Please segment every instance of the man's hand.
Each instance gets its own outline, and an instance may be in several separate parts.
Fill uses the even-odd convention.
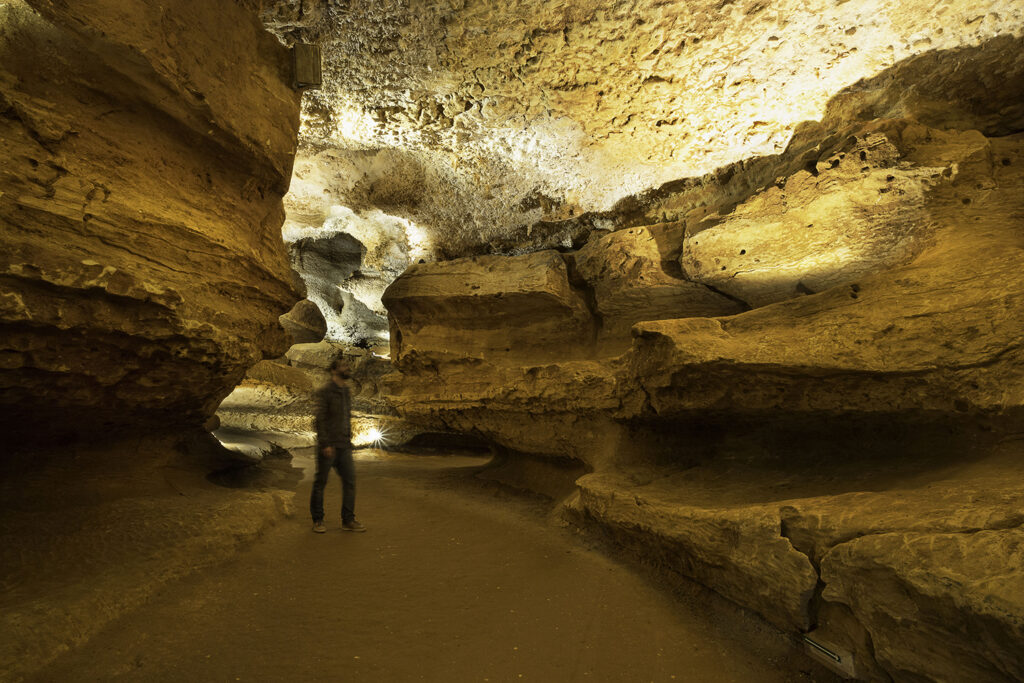
[[[336,454],[335,447],[331,446],[328,446],[322,449],[323,456],[329,459],[334,459]]]

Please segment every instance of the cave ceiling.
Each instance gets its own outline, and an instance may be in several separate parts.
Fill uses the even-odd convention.
[[[264,7],[264,21],[285,41],[319,42],[324,54],[324,86],[305,94],[300,147],[289,202],[288,234],[354,212],[363,220],[401,221],[419,251],[445,257],[509,249],[509,235],[528,243],[532,226],[608,209],[623,198],[679,178],[698,176],[735,161],[782,152],[800,122],[819,120],[829,100],[840,91],[916,54],[979,44],[1001,34],[1019,34],[1024,21],[1024,6],[1013,0],[879,2],[875,0],[712,0],[606,2],[531,0],[507,4],[461,0],[283,0]]]

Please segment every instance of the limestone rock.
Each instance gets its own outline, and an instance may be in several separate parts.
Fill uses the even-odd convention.
[[[622,481],[591,473],[578,480],[580,495],[578,506],[613,530],[635,535],[656,548],[652,550],[663,564],[766,616],[769,620],[785,630],[806,630],[810,627],[809,605],[819,577],[807,556],[794,549],[788,540],[780,535],[777,513],[769,506],[753,506],[745,508],[705,508],[687,505],[674,496],[666,500],[626,486]]]
[[[671,256],[674,251],[677,259],[683,243],[682,224],[631,228],[617,231],[590,241],[573,256],[576,271],[593,292],[595,313],[601,317],[601,340],[623,350],[630,344],[629,328],[634,324],[641,321],[696,317],[711,317],[741,312],[745,307],[697,282],[687,281],[680,275],[673,277],[666,270],[679,271]]]
[[[308,375],[300,369],[274,361],[261,361],[248,370],[246,374],[246,379],[264,383],[279,385],[297,393],[310,393],[315,388]]]
[[[286,355],[289,365],[307,372],[317,372],[321,382],[327,379],[327,370],[333,361],[344,353],[345,348],[341,343],[324,340],[316,343],[295,344],[287,351]]]
[[[257,432],[308,433],[313,431],[313,419],[315,408],[309,383],[279,384],[269,378],[260,380],[246,379],[231,392],[221,403],[217,411],[221,428],[235,432]],[[283,373],[275,373],[276,378]]]
[[[908,262],[930,241],[937,226],[930,195],[938,174],[946,173],[966,155],[986,152],[986,138],[976,131],[942,138],[950,148],[949,159],[934,159],[935,166],[910,165],[904,158],[911,141],[902,138],[922,135],[913,128],[901,130],[890,122],[860,129],[820,155],[809,167],[787,178],[782,186],[771,186],[738,205],[728,215],[708,217],[688,228],[690,233],[683,247],[682,268],[689,279],[708,284],[755,307],[852,283],[865,275]]]
[[[281,325],[292,338],[293,344],[310,343],[316,343],[322,340],[327,331],[327,324],[318,306],[310,300],[306,299],[299,302],[287,313],[279,318]]]
[[[262,12],[261,17],[266,25],[282,33],[288,33],[297,29],[313,26],[323,19],[325,7],[319,0],[282,0],[278,2],[260,2]]]
[[[299,169],[293,182],[288,220],[283,231],[288,244],[293,266],[305,283],[311,299],[317,303],[327,320],[327,336],[336,341],[366,348],[387,338],[387,319],[381,297],[385,289],[410,263],[408,241],[403,223],[397,219],[378,216],[362,216],[335,206],[304,206],[300,211],[294,196],[310,184]],[[318,198],[323,193],[313,192]]]
[[[676,425],[678,444],[662,444],[658,454],[653,439],[634,448],[647,453],[647,464],[615,473],[591,474],[579,479],[580,496],[570,509],[583,520],[600,524],[625,546],[652,555],[665,567],[691,578],[791,629],[795,618],[856,652],[859,671],[872,671],[871,662],[877,656],[876,678],[949,680],[951,674],[971,680],[1015,680],[1021,661],[1024,577],[1018,570],[1020,526],[1024,520],[1023,471],[1020,440],[995,443],[993,438],[939,424],[901,427],[882,421],[872,423],[873,438],[863,437],[864,428],[838,422],[813,426],[775,422],[760,424],[731,422],[726,430],[706,422]],[[685,445],[691,448],[686,461],[668,466],[650,466]],[[800,592],[799,575],[813,587],[819,567],[823,601]],[[787,560],[790,554],[804,558],[804,563]]]
[[[856,538],[835,548],[822,559],[822,577],[826,582],[825,597],[847,603],[872,634],[876,658],[898,680],[913,676],[936,680],[949,680],[952,672],[957,680],[1012,681],[1024,679],[1024,573],[1019,570],[1024,562],[1024,531],[1019,527],[1005,530],[974,530],[963,533],[893,533]]]
[[[438,263],[414,265],[388,288],[383,299],[390,315],[392,356],[398,364],[411,354],[508,360],[523,357],[562,356],[591,341],[593,326],[591,315],[581,295],[570,286],[565,262],[557,252],[547,251],[515,257],[478,257]]]
[[[721,201],[687,216],[681,255],[628,229],[597,239],[574,256],[576,283],[592,290],[596,312],[618,291],[604,285],[596,252],[631,243],[630,277],[614,285],[626,292],[676,258],[686,265],[689,247],[730,252],[748,234],[740,216],[757,209],[756,221],[787,221],[823,196],[846,227],[823,240],[807,232],[804,253],[782,240],[762,246],[779,271],[777,287],[768,270],[735,290],[763,306],[731,315],[638,321],[631,347],[618,357],[596,358],[592,346],[561,344],[557,356],[488,359],[457,333],[452,343],[403,348],[391,386],[392,402],[401,415],[434,427],[482,436],[503,447],[556,458],[576,458],[593,472],[578,480],[579,496],[568,508],[578,522],[597,524],[626,546],[749,607],[783,628],[836,633],[872,676],[911,680],[1014,680],[1022,647],[1020,592],[1015,545],[1022,509],[1019,443],[992,466],[998,439],[1020,430],[1024,365],[1020,340],[1024,292],[1019,216],[1024,215],[1024,136],[986,137],[975,131],[936,130],[905,119],[848,124],[809,147],[806,140],[776,161],[781,180],[760,185],[766,166],[733,169],[718,180],[733,188],[703,189],[700,196]],[[471,287],[487,276],[460,269],[445,286],[443,264],[436,264],[429,288],[412,278],[404,282],[402,321],[438,320],[435,292]],[[821,292],[801,292],[782,266],[790,257],[834,259],[833,238],[849,229],[851,271],[842,264],[819,272]],[[873,191],[882,199],[901,188],[911,200],[878,214],[863,208],[868,180],[881,169],[894,176],[890,192]],[[959,643],[980,633],[985,647],[970,656]],[[935,564],[926,561],[924,547],[937,543]],[[699,184],[679,184],[691,203]],[[716,271],[696,270],[685,274],[709,279]],[[717,244],[688,244],[716,234]],[[489,315],[525,315],[512,307]]]
[[[243,463],[254,464],[261,462],[264,458],[278,456],[290,457],[282,448],[269,441],[244,433],[235,432],[228,429],[221,429],[213,432],[218,441],[227,451],[235,456]]]
[[[1008,134],[1023,112],[1014,100],[1021,87],[1020,38],[1024,12],[1015,0],[953,1],[942,6],[903,3],[884,5],[868,0],[795,4],[740,0],[723,7],[709,0],[684,3],[529,0],[511,5],[446,2],[415,3],[324,2],[323,22],[309,26],[307,2],[283,0],[266,3],[269,17],[295,16],[283,35],[317,41],[324,49],[326,88],[305,98],[304,145],[299,161],[321,159],[332,204],[360,211],[376,209],[420,225],[446,259],[529,244],[535,249],[563,229],[556,224],[588,212],[611,211],[618,201],[682,178],[696,178],[727,165],[779,153],[811,122],[827,121],[826,106],[842,93],[841,124],[862,113],[864,119],[916,117],[935,128],[979,129],[991,136]]]
[[[328,335],[333,338],[340,336],[340,320],[346,305],[344,294],[339,288],[339,284],[349,278],[359,270],[364,249],[361,243],[350,235],[338,233],[304,237],[289,243],[289,252],[293,269],[299,274],[306,286],[308,298],[319,308],[325,319]]]
[[[976,134],[939,133],[908,124],[901,134],[905,151],[900,164],[919,173],[931,169],[928,211],[936,225],[932,239],[910,263],[859,277],[856,282],[731,317],[645,323],[639,326],[633,358],[654,411],[664,414],[688,410],[764,411],[773,409],[833,412],[961,412],[971,410],[1002,411],[1024,406],[1019,377],[1023,371],[1019,334],[1024,290],[1018,276],[1024,266],[1014,217],[1024,208],[1023,141],[1020,135],[979,141]],[[961,256],[971,253],[975,268],[965,274]]]
[[[279,231],[298,122],[298,96],[287,87],[287,53],[260,25],[251,9],[232,3],[182,2],[169,9],[143,2],[29,3],[18,0],[0,5],[0,153],[6,161],[0,176],[0,358],[4,429],[67,438],[70,432],[202,423],[249,366],[264,356],[283,353],[287,341],[276,320],[296,299]]]

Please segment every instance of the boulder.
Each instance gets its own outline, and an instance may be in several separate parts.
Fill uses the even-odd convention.
[[[327,323],[318,306],[307,298],[296,304],[289,312],[279,318],[280,324],[291,337],[293,344],[312,343],[320,342],[324,337],[327,331]]]
[[[327,371],[333,361],[344,354],[345,346],[336,342],[324,340],[314,343],[295,344],[285,353],[289,365],[307,371],[314,371],[322,373],[322,380],[327,381]]]
[[[489,256],[413,265],[386,290],[383,300],[388,309],[391,329],[392,360],[400,364],[409,355],[480,358],[502,362],[532,357],[561,357],[589,344],[593,336],[593,319],[582,295],[570,285],[568,271],[564,259],[554,250],[512,257]]]

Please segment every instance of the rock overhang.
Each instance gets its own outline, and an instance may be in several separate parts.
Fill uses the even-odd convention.
[[[729,2],[535,2],[510,5],[475,4],[463,2],[379,3],[294,2],[273,4],[264,17],[285,38],[319,41],[324,53],[325,88],[305,95],[299,165],[315,163],[344,170],[340,176],[316,179],[322,191],[294,193],[288,211],[314,223],[336,205],[359,211],[375,209],[413,221],[426,232],[441,258],[516,248],[505,241],[511,232],[520,245],[540,238],[545,224],[610,209],[621,200],[679,178],[697,177],[741,160],[783,152],[802,123],[821,120],[835,95],[912,58],[978,47],[998,37],[1020,37],[1024,23],[1024,10],[1012,1],[887,4],[863,1],[802,4],[756,0]],[[944,98],[942,83],[922,83],[886,100],[888,107],[927,109]]]

